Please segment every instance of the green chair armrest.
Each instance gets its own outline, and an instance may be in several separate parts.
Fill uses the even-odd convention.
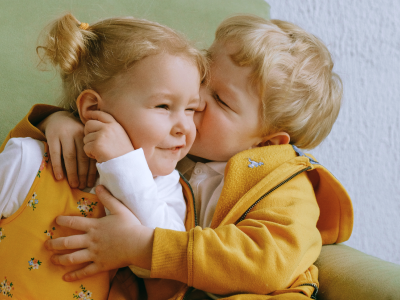
[[[342,244],[322,246],[322,251],[315,265],[319,268],[319,278],[320,286],[318,296],[318,300],[367,300],[400,299],[400,266],[377,258],[364,253]]]

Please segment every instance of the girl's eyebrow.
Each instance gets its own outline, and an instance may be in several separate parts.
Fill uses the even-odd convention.
[[[168,92],[157,92],[152,94],[147,98],[151,100],[164,99],[173,100],[177,97],[173,94]]]

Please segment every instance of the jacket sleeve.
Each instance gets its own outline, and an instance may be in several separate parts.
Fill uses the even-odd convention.
[[[319,210],[311,183],[306,174],[301,174],[274,191],[255,206],[240,223],[221,226],[214,229],[197,227],[187,232],[178,232],[157,228],[155,232],[152,259],[151,277],[172,279],[181,281],[198,289],[217,294],[225,294],[239,292],[243,292],[259,294],[268,294],[274,291],[287,288],[314,263],[320,252],[322,244],[320,235],[316,225],[319,215]]]
[[[10,138],[25,137],[30,137],[42,141],[46,140],[45,136],[36,126],[47,117],[53,113],[64,109],[54,106],[42,104],[38,104],[33,106],[26,116],[9,132],[0,148],[1,153]]]

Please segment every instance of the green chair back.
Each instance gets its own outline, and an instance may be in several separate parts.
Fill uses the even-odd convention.
[[[72,13],[82,22],[90,23],[100,19],[115,16],[131,16],[150,19],[169,26],[182,32],[201,48],[208,47],[212,42],[215,30],[220,22],[226,17],[236,13],[250,13],[269,18],[269,5],[263,0],[120,0],[116,1],[96,0],[73,0],[65,1],[43,0],[39,1],[25,0],[0,0],[0,140],[4,139],[6,135],[29,110],[34,103],[56,104],[60,94],[60,84],[59,77],[54,71],[44,72],[40,71],[36,68],[38,61],[36,51],[37,39],[41,30],[53,19],[68,11]]]

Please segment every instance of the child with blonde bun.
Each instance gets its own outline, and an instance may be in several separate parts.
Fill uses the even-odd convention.
[[[201,88],[202,103],[194,117],[197,135],[189,154],[179,162],[177,167],[192,187],[193,195],[187,202],[187,218],[191,218],[191,225],[186,233],[158,228],[154,230],[130,223],[119,202],[104,189],[98,188],[98,195],[104,205],[112,207],[114,214],[97,220],[63,216],[57,219],[60,225],[71,227],[70,223],[85,232],[83,242],[75,235],[68,240],[77,244],[72,247],[63,247],[59,239],[46,242],[47,249],[82,249],[94,253],[85,243],[90,242],[98,249],[90,266],[67,274],[68,280],[74,281],[117,266],[132,264],[149,270],[151,279],[145,279],[144,286],[131,274],[120,268],[121,280],[130,287],[132,299],[140,299],[138,291],[145,291],[148,299],[315,299],[318,291],[318,270],[314,264],[319,255],[322,245],[342,242],[348,239],[352,230],[353,217],[351,201],[346,191],[336,178],[313,157],[300,150],[313,148],[320,144],[330,132],[340,110],[342,91],[340,78],[333,72],[333,64],[329,51],[319,39],[293,24],[277,20],[269,21],[253,15],[238,15],[224,20],[217,30],[215,41],[209,50],[210,66],[210,82]],[[56,126],[64,118],[55,114],[47,119],[46,130],[58,142]],[[112,262],[107,260],[109,243],[123,244],[126,248],[118,252]],[[85,259],[80,251],[73,254],[56,256],[56,264],[66,265],[72,257]],[[26,131],[19,125],[11,134],[31,135],[34,128],[25,121]],[[129,225],[129,240],[124,240],[114,234]],[[108,228],[112,217],[121,220],[117,228]],[[39,111],[51,115],[50,110],[40,106]],[[32,111],[29,116],[34,117],[38,112]]]
[[[43,62],[49,62],[60,71],[63,87],[62,106],[80,118],[85,125],[83,138],[79,142],[87,156],[97,161],[97,166],[100,176],[96,184],[105,186],[128,207],[133,221],[153,229],[158,227],[185,232],[186,206],[179,173],[175,169],[177,162],[187,154],[195,138],[194,112],[200,104],[199,90],[201,81],[205,78],[208,66],[207,59],[180,34],[169,28],[154,22],[129,17],[104,19],[93,24],[81,23],[69,13],[54,21],[45,31],[42,43],[37,50]],[[71,188],[66,180],[57,181],[52,170],[53,155],[49,155],[49,147],[47,143],[31,138],[11,138],[0,155],[0,228],[2,235],[0,253],[2,259],[0,277],[6,279],[0,286],[1,291],[16,299],[107,299],[109,292],[109,280],[115,272],[102,272],[92,277],[74,282],[63,281],[64,272],[76,270],[76,266],[63,267],[54,265],[54,254],[65,254],[71,251],[46,251],[44,244],[46,240],[65,237],[82,232],[60,226],[55,222],[58,215],[78,215],[87,218],[104,216],[104,208],[98,200],[93,189],[89,192]],[[148,277],[149,271],[132,266],[132,270],[139,276]]]

